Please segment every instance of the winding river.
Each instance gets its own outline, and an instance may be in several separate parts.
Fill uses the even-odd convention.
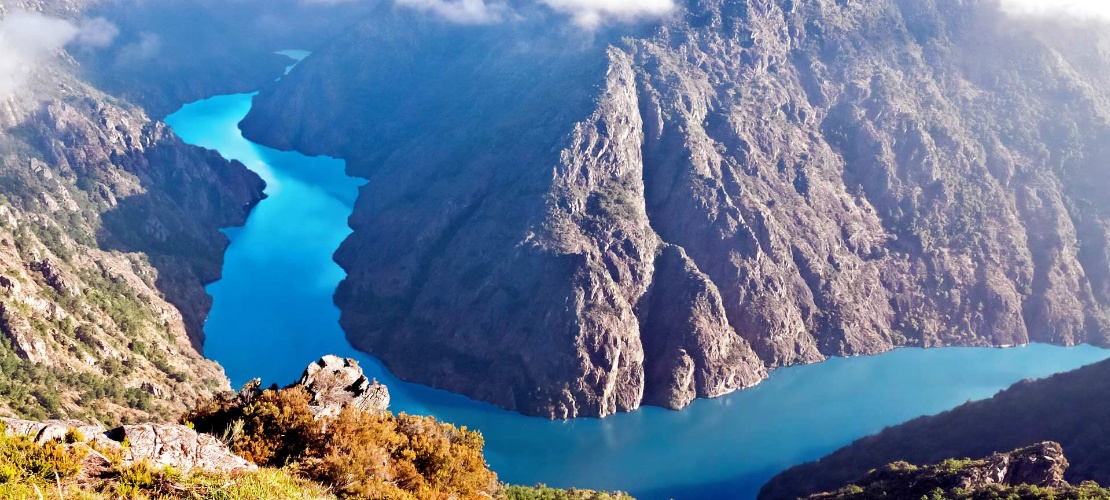
[[[1041,345],[1007,349],[906,349],[875,357],[830,360],[822,364],[778,370],[761,386],[715,400],[699,401],[680,413],[651,407],[610,418],[555,422],[521,416],[459,396],[400,381],[388,373],[374,357],[353,350],[345,340],[331,296],[344,273],[331,256],[350,231],[346,223],[363,180],[347,177],[342,160],[274,150],[245,140],[236,126],[251,108],[252,94],[219,96],[187,105],[166,119],[184,141],[220,152],[226,158],[240,161],[267,181],[266,198],[255,208],[244,227],[225,230],[232,242],[226,256],[223,279],[207,289],[216,300],[206,327],[206,355],[222,364],[234,385],[257,377],[284,385],[296,379],[307,364],[328,352],[358,359],[367,372],[390,387],[393,411],[427,414],[484,432],[489,463],[505,482],[624,490],[644,499],[753,498],[766,480],[789,466],[816,459],[858,438],[918,416],[940,412],[970,400],[988,397],[1021,379],[1046,376],[1110,357],[1110,352],[1090,347],[1065,348]],[[291,51],[284,54],[298,60],[308,53]]]

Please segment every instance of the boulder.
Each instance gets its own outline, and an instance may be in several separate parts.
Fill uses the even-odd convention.
[[[108,431],[103,426],[74,420],[48,420],[42,422],[6,418],[1,419],[6,435],[21,435],[33,437],[36,443],[43,444],[53,441],[64,443],[70,430],[78,431],[77,442],[66,445],[87,445],[97,450],[90,453],[83,465],[93,477],[110,467],[110,461],[102,453],[121,453],[124,465],[145,461],[155,466],[169,466],[182,471],[199,469],[210,472],[235,473],[257,470],[256,466],[230,452],[226,446],[215,437],[199,433],[183,425],[169,424],[151,424],[127,425]]]
[[[367,378],[356,360],[329,355],[309,365],[298,383],[306,388],[313,398],[311,408],[315,416],[336,416],[344,407],[351,406],[368,411],[383,411],[388,408],[390,397],[387,387]]]
[[[99,435],[103,435],[107,430],[99,424],[91,424],[75,420],[49,420],[41,422],[7,418],[2,418],[0,422],[4,423],[6,435],[21,435],[33,437],[36,444],[42,444],[52,441],[64,442],[67,434],[71,429],[79,433],[82,441],[89,441]]]
[[[211,435],[200,433],[183,425],[169,424],[140,424],[123,426],[108,432],[108,437],[115,441],[128,443],[124,457],[124,463],[135,463],[144,461],[156,466],[169,466],[182,471],[199,469],[211,472],[236,473],[257,470],[257,466],[230,452],[223,443]]]

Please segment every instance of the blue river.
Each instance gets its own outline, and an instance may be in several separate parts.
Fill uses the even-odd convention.
[[[255,208],[244,227],[225,230],[232,242],[226,256],[223,279],[207,288],[215,303],[206,327],[205,355],[222,364],[234,385],[255,378],[284,385],[295,381],[308,363],[328,353],[357,358],[368,374],[389,385],[394,411],[431,415],[484,433],[487,459],[504,482],[623,490],[645,499],[754,498],[761,485],[781,470],[822,456],[861,437],[921,415],[935,414],[970,400],[985,398],[1024,378],[1042,377],[1109,358],[1110,352],[1087,346],[1068,348],[1040,345],[1006,349],[972,348],[906,349],[879,356],[831,360],[825,363],[778,370],[763,385],[719,399],[699,401],[681,412],[650,408],[608,418],[557,422],[525,417],[456,395],[397,380],[374,358],[350,348],[338,323],[339,313],[331,297],[344,272],[331,257],[350,232],[346,222],[363,181],[346,175],[343,160],[273,150],[244,140],[237,126],[252,106],[252,94],[219,96],[187,105],[166,120],[185,142],[220,152],[225,158],[239,160],[266,180],[268,197]],[[302,58],[308,53],[290,52],[289,57]]]

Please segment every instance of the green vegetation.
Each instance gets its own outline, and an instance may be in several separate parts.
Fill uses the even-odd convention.
[[[139,389],[123,387],[118,378],[111,375],[112,370],[125,371],[124,366],[117,361],[114,368],[106,366],[107,377],[91,373],[81,373],[63,368],[45,366],[22,359],[15,354],[8,338],[0,334],[0,397],[16,414],[26,418],[39,420],[49,418],[82,418],[113,424],[128,420],[119,415],[118,406],[170,418],[167,409],[155,403],[152,395]],[[58,391],[59,386],[79,394],[80,412],[69,411],[64,406]]]
[[[110,470],[83,470],[85,458],[93,451],[77,430],[70,430],[62,440],[38,445],[25,436],[6,436],[0,423],[0,498],[39,500],[43,498],[102,500],[122,498],[163,500],[330,499],[443,500],[453,499],[548,500],[634,500],[624,494],[571,489],[565,491],[540,485],[535,487],[507,486],[499,483],[482,456],[483,438],[479,433],[424,417],[346,409],[334,417],[315,418],[308,407],[310,397],[303,387],[261,391],[249,386],[243,392],[212,397],[181,418],[187,426],[219,436],[231,450],[261,466],[259,471],[234,475],[177,471],[171,468],[155,468],[144,462],[124,466],[118,453],[104,453],[111,465]]]
[[[0,427],[0,498],[8,500],[32,500],[55,499],[75,500],[156,499],[165,500],[190,499],[248,500],[265,499],[334,499],[327,489],[297,477],[287,469],[267,468],[234,476],[199,472],[184,474],[169,468],[157,469],[143,462],[130,466],[122,466],[117,457],[108,457],[112,462],[112,468],[95,477],[82,477],[82,462],[93,450],[84,444],[69,446],[59,442],[36,444],[29,438],[21,436],[6,436]]]
[[[219,397],[206,402],[182,417],[199,431],[221,436],[235,453],[263,466],[289,466],[303,477],[329,486],[342,498],[388,498],[395,499],[438,498],[476,498],[496,493],[500,487],[481,454],[484,442],[480,434],[437,421],[433,418],[383,412],[364,412],[349,408],[333,418],[315,419],[308,406],[311,397],[301,386],[286,389],[255,392],[249,388],[239,395]]]
[[[1047,487],[1032,485],[986,484],[991,473],[1001,467],[999,460],[948,459],[936,465],[920,467],[903,462],[896,462],[870,472],[864,479],[831,493],[823,493],[810,496],[809,500],[868,500],[891,499],[959,500],[1110,500],[1110,489],[1106,489],[1093,482],[1086,482],[1078,486],[1062,485]],[[1034,448],[1015,451],[1009,454],[1010,467],[1020,473],[1021,469],[1037,468],[1019,456]],[[1033,461],[1044,461],[1043,456]]]
[[[972,491],[957,488],[950,490],[939,489],[923,494],[893,488],[888,485],[874,486],[866,489],[855,485],[847,487],[834,493],[817,496],[811,498],[825,500],[882,500],[905,499],[910,500],[919,498],[923,500],[1110,500],[1110,489],[1101,488],[1095,483],[1089,482],[1081,485],[1062,489],[1054,489],[1025,485],[1014,487],[993,486]]]
[[[629,496],[622,493],[613,493],[582,490],[572,488],[568,490],[550,488],[541,484],[534,487],[520,486],[511,486],[504,488],[505,497],[509,500],[632,500]]]
[[[81,470],[80,463],[88,453],[89,449],[78,447],[67,447],[60,443],[35,444],[30,438],[19,436],[7,436],[5,432],[0,432],[0,486],[16,483],[35,485],[46,485],[55,483],[57,478],[67,479],[75,476]],[[3,493],[4,489],[0,489],[0,498],[11,498]]]

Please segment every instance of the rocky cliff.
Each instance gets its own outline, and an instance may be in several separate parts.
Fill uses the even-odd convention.
[[[1049,37],[1046,26],[1009,18],[989,0],[689,0],[660,25],[584,33],[526,14],[493,26],[457,26],[385,8],[319,51],[288,78],[261,94],[243,129],[261,143],[345,157],[353,173],[369,179],[350,222],[355,231],[336,256],[349,275],[336,296],[352,344],[381,358],[398,375],[534,415],[565,417],[606,415],[650,404],[673,408],[759,383],[769,369],[837,356],[880,353],[900,346],[1011,345],[1033,342],[1107,344],[1110,337],[1110,237],[1105,196],[1110,125],[1101,34],[1070,26],[1072,37]]]
[[[242,224],[250,207],[261,198],[262,181],[241,165],[229,163],[217,155],[183,144],[164,124],[150,119],[141,108],[105,94],[77,77],[77,66],[64,48],[50,47],[24,62],[19,86],[5,86],[0,99],[0,372],[0,413],[36,417],[94,418],[111,422],[167,417],[183,410],[189,403],[229,385],[220,367],[201,356],[202,328],[211,300],[202,287],[218,278],[227,239],[218,228]],[[36,7],[58,16],[77,16],[81,3],[33,2],[15,7]],[[33,21],[63,32],[67,21],[58,19]],[[0,13],[14,11],[9,4]]]

